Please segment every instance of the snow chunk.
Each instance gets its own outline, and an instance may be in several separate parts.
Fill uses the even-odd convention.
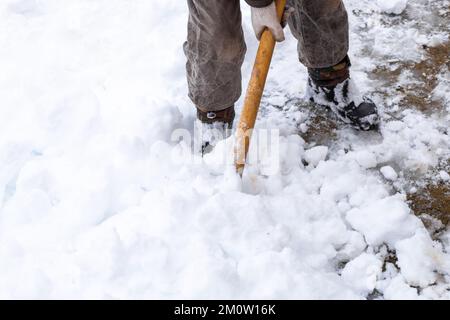
[[[377,0],[377,4],[381,11],[390,14],[394,14],[398,15],[402,13],[406,8],[408,1],[409,0]]]
[[[416,286],[425,287],[435,282],[437,278],[435,271],[439,269],[439,265],[444,264],[444,257],[436,247],[425,229],[422,229],[412,237],[398,242],[396,246],[396,250],[398,259],[398,264],[405,279],[411,286]]]
[[[382,271],[382,262],[375,256],[371,254],[363,253],[355,259],[351,261],[347,264],[343,270],[341,275],[344,280],[361,294],[365,296],[372,292],[376,286],[377,280]]]
[[[328,147],[324,146],[317,146],[306,151],[305,154],[305,160],[310,164],[314,166],[318,165],[320,161],[324,161],[325,160],[328,153]]]
[[[391,282],[388,286],[384,291],[384,298],[388,300],[415,300],[420,299],[417,290],[413,288],[406,284],[405,280],[402,275],[397,275]]]
[[[390,166],[385,166],[380,169],[380,170],[383,175],[387,180],[394,181],[398,179],[398,175],[394,169]]]
[[[366,151],[359,151],[354,154],[355,158],[355,159],[360,165],[361,166],[366,169],[375,168],[377,165],[377,161],[376,157],[372,152]]]
[[[348,212],[346,216],[347,220],[354,229],[362,233],[365,237],[369,245],[377,246],[386,243],[392,248],[395,247],[396,242],[412,236],[420,225],[420,221],[415,217],[410,214],[410,209],[400,196],[391,196],[371,203],[360,208],[355,208]]]
[[[446,181],[444,182],[450,181],[450,177],[449,173],[448,173],[444,171],[440,171],[439,174],[440,177],[442,181]]]
[[[340,250],[337,257],[343,260],[347,259],[347,261],[353,259],[359,255],[366,249],[367,245],[365,241],[363,236],[358,232],[354,231],[350,231],[348,240],[344,247]]]
[[[305,123],[301,123],[299,128],[301,132],[301,133],[305,133],[307,132],[309,128],[307,124]]]

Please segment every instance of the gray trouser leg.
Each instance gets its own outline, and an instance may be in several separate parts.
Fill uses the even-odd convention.
[[[240,0],[187,0],[189,9],[188,38],[184,45],[184,49],[187,59],[187,75],[189,91],[189,96],[195,105],[203,111],[217,111],[225,109],[233,105],[239,98],[241,94],[241,68],[246,50],[241,21]]]
[[[298,40],[298,52],[300,61],[307,67],[312,68],[320,68],[332,66],[340,62],[346,56],[349,46],[349,29],[347,12],[342,0],[288,0],[290,6],[296,9],[289,20],[289,25],[293,34]]]

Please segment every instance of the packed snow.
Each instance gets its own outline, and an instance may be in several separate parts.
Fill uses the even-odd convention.
[[[448,33],[407,22],[389,26],[380,21],[391,18],[383,12],[415,14],[429,4],[427,0],[393,1],[346,0],[351,22],[352,76],[364,92],[375,92],[371,97],[379,105],[383,120],[379,132],[361,133],[340,123],[327,143],[312,143],[306,137],[316,125],[311,122],[314,113],[304,100],[307,74],[296,58],[296,43],[287,29],[287,41],[277,46],[257,127],[247,170],[241,181],[233,168],[233,136],[221,143],[203,159],[192,151],[190,137],[194,132],[195,111],[187,97],[182,46],[186,36],[187,5],[183,0],[107,0],[4,0],[0,4],[0,113],[0,298],[195,299],[450,299],[450,233],[445,231],[439,239],[433,239],[420,219],[413,212],[405,194],[410,178],[433,175],[443,183],[450,183],[447,170],[439,167],[450,159],[450,143],[448,128],[450,123],[449,70],[441,70],[432,98],[443,106],[442,114],[430,116],[413,108],[399,111],[400,91],[385,86],[369,76],[378,67],[404,60],[418,62],[425,58],[423,46],[436,46],[448,41]],[[248,80],[257,46],[252,33],[248,8],[242,0],[244,28],[249,50],[243,68],[244,88]],[[443,17],[449,17],[449,1],[434,1]],[[406,87],[415,81],[405,70],[398,79]]]

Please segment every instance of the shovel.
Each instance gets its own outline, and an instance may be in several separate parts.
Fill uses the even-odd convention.
[[[242,111],[236,133],[235,154],[235,165],[237,173],[242,177],[249,149],[252,132],[254,128],[264,89],[276,42],[271,32],[266,28],[261,37],[253,69],[249,83]],[[277,13],[280,23],[283,16],[286,3],[286,0],[276,0]]]

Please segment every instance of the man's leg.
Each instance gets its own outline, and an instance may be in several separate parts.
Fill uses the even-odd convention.
[[[298,48],[300,61],[308,68],[309,77],[308,84],[308,95],[313,102],[329,107],[340,119],[362,130],[369,130],[377,127],[379,119],[376,105],[370,100],[360,95],[356,85],[350,80],[350,60],[347,55],[349,47],[349,31],[348,16],[342,0],[289,0],[291,5],[296,9],[288,22],[294,35],[298,40]]]
[[[349,29],[347,12],[341,0],[289,0],[291,6],[296,9],[289,21],[289,25],[293,34],[298,40],[298,49],[300,60],[307,68],[320,68],[333,66],[343,60],[347,54],[349,47]]]
[[[183,47],[188,61],[186,67],[189,92],[189,96],[197,109],[196,130],[194,148],[203,154],[209,152],[218,142],[231,134],[231,129],[235,116],[234,105],[241,95],[241,68],[246,50],[241,21],[240,0],[188,0],[189,13],[188,30],[188,38]]]
[[[241,21],[240,0],[188,0],[189,13],[188,30],[188,39],[184,45],[184,49],[187,59],[187,75],[189,91],[189,96],[197,108],[203,111],[221,111],[234,105],[241,95],[241,68],[246,50]]]

